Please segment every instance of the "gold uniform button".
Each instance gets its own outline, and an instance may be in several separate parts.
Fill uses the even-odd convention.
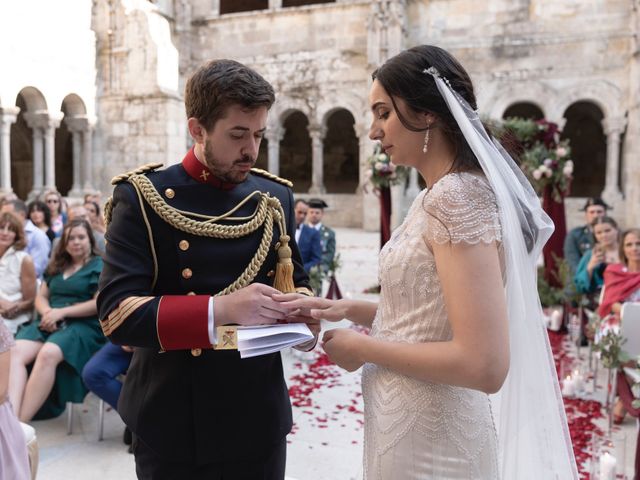
[[[182,240],[179,242],[179,246],[180,250],[185,251],[186,251],[189,249],[190,245],[188,241],[186,240]]]
[[[193,291],[191,291],[186,294],[189,296],[193,296],[197,294]]]
[[[182,270],[182,277],[185,279],[189,279],[191,278],[193,274],[191,269],[190,268],[186,268]]]
[[[173,189],[169,188],[167,188],[164,193],[165,193],[165,196],[170,199],[174,198],[175,194],[175,192]]]
[[[191,355],[195,357],[201,356],[202,350],[201,348],[194,348],[192,349],[191,350]]]

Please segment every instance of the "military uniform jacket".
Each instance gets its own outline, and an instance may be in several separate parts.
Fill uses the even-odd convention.
[[[586,226],[576,227],[570,231],[565,238],[563,250],[564,250],[564,256],[570,267],[572,272],[575,272],[583,254],[594,246],[595,241],[591,230]]]
[[[322,259],[321,263],[323,268],[326,272],[330,271],[333,263],[336,251],[336,238],[334,230],[322,224],[318,230],[321,238],[322,252]]]
[[[168,460],[193,462],[201,464],[217,461],[259,459],[268,448],[282,441],[292,427],[291,408],[279,353],[240,360],[238,351],[213,351],[206,328],[209,298],[232,283],[246,267],[254,255],[263,233],[263,227],[249,235],[238,239],[218,239],[187,234],[170,226],[139,197],[131,184],[124,182],[116,186],[113,194],[111,223],[106,234],[106,256],[99,287],[98,308],[103,328],[114,343],[136,347],[117,408],[125,422],[151,449]],[[145,174],[168,204],[177,209],[207,215],[218,215],[230,210],[253,191],[268,192],[279,199],[285,212],[288,232],[295,232],[292,191],[282,183],[251,173],[247,180],[231,189],[199,179],[185,168],[188,159],[193,171],[195,156],[191,150],[182,164]],[[280,235],[275,226],[272,247],[254,281],[270,285],[278,257],[274,247]],[[308,288],[308,282],[293,238],[294,285]],[[235,213],[236,217],[251,216],[258,202],[252,199]],[[204,180],[209,176],[203,168]]]

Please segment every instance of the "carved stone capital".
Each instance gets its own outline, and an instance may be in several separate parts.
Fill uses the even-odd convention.
[[[91,128],[87,116],[65,116],[64,121],[68,128],[72,133],[78,133],[87,131]]]
[[[14,107],[6,107],[0,108],[0,120],[2,123],[2,125],[10,125],[14,123],[17,119],[20,109],[21,108],[13,106]]]
[[[605,135],[621,135],[624,130],[626,126],[627,121],[625,117],[618,117],[614,118],[606,118],[602,120],[602,124]]]
[[[34,112],[27,112],[22,115],[29,127],[35,130],[37,129],[40,130],[47,128],[48,122],[49,117],[47,111],[38,111]]]
[[[324,126],[313,124],[309,124],[311,125],[308,125],[307,129],[312,140],[323,140],[325,137],[327,132],[327,128]]]
[[[265,133],[264,138],[268,140],[271,145],[273,141],[274,142],[279,142],[283,139],[284,135],[284,129],[280,127],[269,127]]]

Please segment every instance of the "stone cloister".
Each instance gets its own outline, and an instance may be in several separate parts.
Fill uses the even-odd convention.
[[[293,180],[295,194],[304,197],[322,195],[330,205],[328,222],[337,225],[377,229],[377,199],[370,189],[363,189],[366,161],[374,146],[368,135],[371,118],[367,99],[371,72],[389,57],[407,47],[423,43],[437,44],[452,52],[470,72],[477,90],[479,112],[489,119],[515,115],[557,122],[571,141],[576,169],[567,211],[570,226],[581,222],[580,208],[586,196],[601,195],[614,206],[613,214],[624,225],[640,225],[640,126],[637,101],[640,84],[637,41],[639,30],[638,0],[604,0],[598,3],[569,0],[164,0],[77,0],[81,8],[54,7],[41,0],[26,0],[18,5],[0,6],[0,12],[17,20],[8,32],[0,32],[0,56],[16,66],[0,79],[0,188],[26,198],[52,186],[72,197],[94,189],[110,194],[109,178],[144,163],[159,162],[167,165],[180,161],[189,144],[182,100],[183,84],[195,67],[212,58],[233,58],[254,67],[274,85],[277,98],[256,165]],[[18,44],[22,14],[40,9],[37,22],[52,44]],[[420,188],[420,182],[414,171],[406,185],[393,188],[394,212],[396,223]],[[61,15],[74,16],[61,40],[55,23],[39,17]]]

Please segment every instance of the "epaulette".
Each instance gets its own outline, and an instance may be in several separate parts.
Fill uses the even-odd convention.
[[[148,163],[128,172],[117,175],[111,179],[111,184],[115,185],[129,179],[133,175],[141,174],[156,170],[164,165],[161,163]]]
[[[262,169],[256,168],[252,168],[251,171],[252,173],[266,178],[277,182],[291,188],[293,187],[293,183],[286,179],[280,177]]]

